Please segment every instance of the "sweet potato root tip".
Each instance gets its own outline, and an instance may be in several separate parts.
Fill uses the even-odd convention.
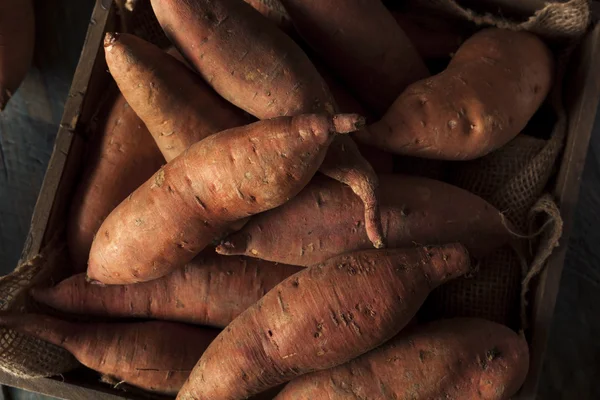
[[[116,32],[108,32],[105,34],[104,43],[104,47],[109,51],[114,43],[119,39],[120,34]]]
[[[337,133],[351,133],[361,129],[366,125],[366,119],[358,114],[338,114],[333,117],[333,125]]]

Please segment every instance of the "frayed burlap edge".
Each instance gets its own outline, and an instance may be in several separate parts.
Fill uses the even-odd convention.
[[[79,364],[71,354],[62,348],[33,337],[22,334],[10,329],[0,328],[0,369],[15,376],[26,378],[48,377],[64,373],[76,368]],[[0,278],[0,311],[14,313],[27,311],[27,305],[26,296],[28,289],[40,282],[48,279],[52,269],[62,264],[66,250],[65,245],[57,241],[51,241],[44,252],[22,263],[10,274]]]

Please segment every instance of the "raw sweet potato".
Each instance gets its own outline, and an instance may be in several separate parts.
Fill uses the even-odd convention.
[[[4,109],[9,100],[20,85],[26,74],[32,61],[34,49],[35,34],[33,5],[32,0],[0,0],[0,112]]]
[[[296,43],[252,7],[240,0],[222,0],[218,1],[200,0],[179,1],[173,0],[152,0],[153,9],[166,34],[183,55],[218,93],[230,102],[258,118],[263,119],[317,112],[331,114],[338,110],[334,100],[326,84],[312,63]],[[377,175],[371,166],[361,155],[356,145],[349,136],[335,138],[320,169],[322,173],[350,186],[365,204],[365,230],[376,248],[384,246],[377,199]]]
[[[256,216],[240,231],[229,236],[216,250],[222,254],[241,254],[296,265],[309,266],[340,254],[370,248],[370,242],[360,227],[363,223],[360,203],[357,197],[344,186],[327,178],[319,179],[315,178],[299,195],[281,207]],[[400,175],[381,175],[382,219],[385,234],[390,248],[411,246],[415,243],[421,245],[441,244],[455,241],[464,244],[472,255],[478,258],[503,245],[511,238],[499,211],[482,199],[464,190],[439,181],[423,178]]]
[[[469,271],[469,256],[462,245],[453,244],[441,247],[409,249],[372,250],[340,256],[296,273],[275,287],[256,303],[240,315],[219,335],[202,356],[178,396],[180,400],[244,399],[251,395],[304,374],[342,364],[380,345],[394,336],[409,322],[432,289],[446,281]]]
[[[107,64],[112,75],[124,96],[135,112],[144,122],[168,162],[190,146],[210,135],[223,130],[246,124],[250,122],[243,112],[226,101],[211,89],[202,79],[187,68],[184,64],[154,45],[130,34],[107,33],[104,44]]]
[[[217,335],[217,330],[161,321],[126,323],[72,323],[48,316],[35,314],[0,315],[0,326],[7,327],[36,337],[61,347],[72,353],[80,363],[119,382],[124,382],[139,388],[167,395],[173,395],[177,393],[200,356]]]
[[[62,312],[103,317],[134,317],[176,321],[222,328],[226,326],[239,314],[257,301],[274,286],[289,276],[299,271],[301,267],[275,263],[244,257],[227,257],[216,255],[213,251],[200,254],[183,268],[179,269],[160,279],[133,285],[114,285],[105,287],[88,283],[84,274],[73,276],[50,288],[31,290],[32,298]]]
[[[529,366],[529,353],[525,339],[503,325],[484,320],[464,318],[437,321],[401,333],[388,343],[346,364],[327,370],[306,375],[289,383],[274,400],[331,400],[362,399],[376,400],[399,399],[428,400],[433,399],[473,399],[502,400],[511,398],[524,382]]]
[[[408,85],[430,75],[426,67],[414,47],[385,6],[378,0],[281,0],[298,32],[310,45],[346,83],[368,107],[381,116]]]
[[[369,134],[359,132],[356,137],[364,142],[395,153],[420,157],[453,160],[473,159],[484,155],[504,145],[520,132],[542,103],[550,89],[553,72],[553,56],[543,42],[531,33],[490,28],[483,30],[469,38],[460,48],[445,71],[428,79],[416,83],[407,88],[394,103],[382,119],[369,127]]]
[[[88,277],[106,284],[122,284],[142,282],[161,277],[191,261],[196,255],[215,239],[221,236],[230,224],[247,217],[279,206],[295,196],[311,179],[320,165],[335,135],[360,129],[364,124],[364,119],[355,114],[340,114],[332,117],[311,114],[292,117],[281,117],[227,130],[211,136],[193,145],[161,169],[114,210],[102,224],[93,242],[88,265]]]
[[[120,94],[110,95],[107,102],[107,117],[98,125],[88,146],[88,152],[84,162],[84,174],[72,201],[68,220],[67,239],[74,270],[79,273],[85,271],[93,238],[103,221],[115,207],[156,172],[164,162],[164,159],[143,123]]]

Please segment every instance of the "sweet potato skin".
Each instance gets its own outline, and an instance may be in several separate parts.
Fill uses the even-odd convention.
[[[379,400],[392,399],[408,399],[423,400],[447,398],[501,400],[511,398],[524,382],[529,366],[528,348],[525,339],[503,325],[480,319],[459,318],[437,321],[402,332],[386,344],[348,363],[328,370],[306,375],[289,383],[274,400],[339,400],[353,398]]]
[[[553,56],[543,42],[535,36],[526,32],[515,32],[494,28],[481,31],[469,38],[460,48],[445,71],[433,77],[414,83],[401,94],[382,119],[369,127],[369,134],[359,132],[354,136],[363,142],[399,154],[449,160],[464,160],[480,157],[504,145],[520,132],[542,103],[550,89],[553,78]]]
[[[33,290],[29,292],[36,301],[66,313],[115,318],[150,318],[224,328],[238,315],[257,301],[274,286],[286,278],[303,268],[244,257],[228,257],[220,256],[211,251],[202,253],[184,267],[156,280],[130,285],[114,285],[104,287],[87,282],[85,274],[75,275],[50,288]]]
[[[109,213],[137,188],[153,175],[164,164],[164,159],[145,126],[126,101],[122,95],[116,93],[109,97],[106,105],[109,109],[106,119],[99,124],[88,147],[83,176],[76,190],[71,206],[68,221],[67,237],[69,250],[75,272],[85,271],[91,246],[94,236]]]
[[[33,0],[1,0],[0,5],[0,111],[2,111],[25,77],[33,58],[35,35]]]
[[[256,216],[240,231],[229,236],[216,250],[222,254],[239,254],[296,265],[309,266],[340,254],[370,248],[370,243],[362,228],[363,220],[360,203],[352,192],[342,185],[326,178],[315,179],[298,196],[283,206]],[[475,258],[481,257],[510,240],[510,234],[499,211],[482,199],[464,190],[442,182],[424,178],[401,175],[381,175],[382,221],[385,235],[391,248],[424,245],[442,244],[455,241],[464,244]]]
[[[311,46],[346,83],[365,104],[378,115],[382,115],[408,85],[429,75],[426,67],[410,41],[380,0],[343,0],[333,1],[311,0],[281,0],[298,32]]]
[[[339,110],[324,80],[303,51],[285,34],[249,5],[239,0],[223,0],[219,1],[199,0],[182,1],[172,0],[152,0],[152,6],[160,23],[167,35],[184,56],[219,94],[233,104],[260,119],[317,112],[331,114]],[[374,246],[379,248],[384,246],[377,197],[377,176],[370,164],[362,157],[356,145],[350,137],[339,137],[334,141],[320,169],[322,173],[351,187],[365,205],[365,229]]]
[[[372,250],[340,256],[301,271],[279,284],[232,322],[215,340],[203,355],[178,396],[178,400],[242,399],[306,373],[335,366],[353,359],[390,339],[410,321],[432,288],[469,270],[469,257],[463,246],[456,244],[435,248]]]
[[[87,367],[110,377],[119,382],[123,381],[133,386],[161,394],[174,395],[178,392],[198,358],[217,335],[217,330],[161,321],[126,323],[71,323],[48,316],[35,314],[0,315],[0,325],[37,337],[64,348],[73,354],[77,360]]]
[[[190,146],[212,134],[251,122],[243,112],[224,100],[201,79],[175,58],[154,45],[130,34],[107,33],[104,44],[107,63],[110,71],[127,101],[149,130],[167,161],[172,160]]]
[[[231,223],[281,205],[297,194],[310,180],[320,165],[335,134],[355,130],[365,123],[358,115],[344,114],[331,117],[313,114],[261,121],[215,134],[192,146],[161,169],[115,209],[103,223],[93,242],[88,265],[88,278],[107,284],[122,284],[142,282],[158,278],[186,264],[215,239],[222,235]]]

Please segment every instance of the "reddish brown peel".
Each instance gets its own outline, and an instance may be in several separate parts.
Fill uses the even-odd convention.
[[[335,130],[333,118],[338,119],[337,126],[349,128],[360,122],[363,118],[352,113],[333,117],[312,114],[293,117],[282,117],[220,132],[195,144],[161,169],[114,210],[101,226],[92,245],[88,267],[88,277],[108,284],[124,284],[141,282],[159,278],[189,262],[212,241],[225,233],[233,222],[279,206],[295,196],[311,179],[322,162],[334,136],[341,133]]]
[[[217,132],[249,123],[250,119],[241,111],[223,99],[198,76],[188,69],[184,64],[154,45],[130,34],[117,34],[108,32],[105,38],[105,55],[109,70],[127,101],[149,130],[167,161],[173,159],[193,144]]]
[[[529,368],[529,352],[526,340],[505,326],[485,320],[460,318],[438,321],[403,331],[388,343],[346,364],[327,370],[309,374],[294,380],[287,385],[274,400],[345,400],[349,398],[377,400],[402,399],[428,400],[433,399],[470,399],[503,400],[511,398],[523,384]]]
[[[370,250],[337,257],[296,273],[275,287],[260,300],[234,320],[214,341],[200,359],[177,398],[183,400],[243,399],[301,375],[342,364],[382,344],[398,333],[413,317],[431,290],[446,281],[468,272],[470,268],[468,253],[461,245],[454,244],[438,247],[410,249]]]
[[[218,1],[200,0],[181,1],[175,0],[152,0],[153,9],[163,29],[174,44],[211,87],[228,101],[260,119],[317,112],[331,114],[337,112],[338,108],[325,82],[307,56],[294,41],[249,5],[239,0],[222,0]],[[384,244],[377,204],[377,177],[372,167],[361,155],[352,139],[347,136],[335,140],[320,170],[324,174],[350,186],[364,203],[367,234],[377,248]]]
[[[309,266],[347,252],[370,249],[371,244],[362,227],[364,223],[361,201],[346,187],[326,178],[316,178],[292,200],[279,208],[257,215],[241,230],[229,236],[216,250],[222,255],[243,255],[296,265]],[[480,258],[511,240],[511,234],[501,213],[487,202],[463,189],[442,182],[429,179],[402,175],[380,175],[383,230],[391,248],[419,245],[433,245],[456,241],[465,245],[474,257]]]
[[[35,314],[0,315],[0,325],[41,339],[63,348],[72,353],[78,361],[89,368],[108,376],[119,382],[124,382],[136,387],[158,393],[173,396],[178,392],[197,360],[217,334],[217,330],[190,326],[176,323],[158,321],[131,323],[72,323],[48,316]]]
[[[177,270],[162,278],[133,285],[94,285],[98,281],[87,282],[85,274],[75,275],[50,288],[33,289],[29,292],[35,300],[62,312],[74,314],[115,318],[149,318],[189,323],[224,328],[238,315],[257,301],[274,286],[286,278],[303,268],[243,257],[226,257],[207,252],[198,256],[183,268]]]

